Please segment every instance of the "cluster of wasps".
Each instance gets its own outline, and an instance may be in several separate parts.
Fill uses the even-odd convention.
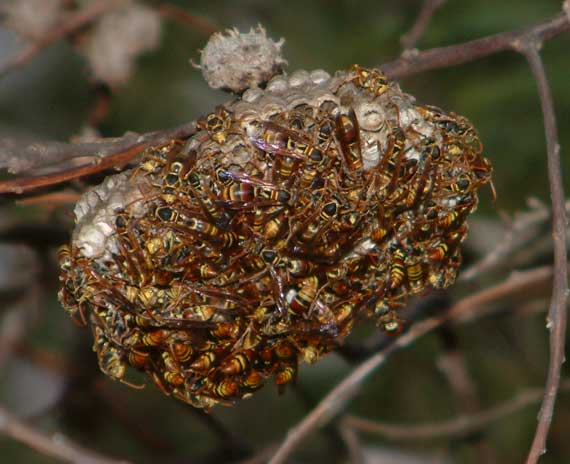
[[[60,249],[61,281],[60,302],[78,322],[92,326],[100,368],[108,375],[129,385],[127,366],[144,372],[160,390],[194,406],[207,409],[248,397],[270,379],[282,389],[295,380],[300,360],[313,363],[340,344],[358,317],[373,317],[381,329],[397,335],[404,327],[397,310],[412,296],[451,285],[461,263],[459,247],[468,230],[464,220],[477,207],[477,188],[490,181],[491,165],[481,154],[483,148],[473,125],[463,117],[429,106],[420,106],[380,72],[355,66],[330,78],[323,70],[276,76],[264,89],[252,89],[198,121],[198,131],[190,140],[175,140],[147,151],[139,165],[116,180],[113,188],[102,186],[80,203],[81,218],[70,245]]]

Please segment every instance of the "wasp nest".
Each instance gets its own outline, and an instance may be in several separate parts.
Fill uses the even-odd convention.
[[[143,372],[165,393],[203,409],[249,396],[271,378],[281,388],[295,379],[300,360],[313,363],[340,344],[359,315],[371,316],[383,330],[397,334],[403,327],[397,313],[410,296],[449,286],[454,280],[461,262],[459,247],[467,233],[466,218],[477,206],[477,188],[490,180],[491,168],[474,127],[464,117],[429,106],[420,106],[380,72],[355,66],[332,77],[322,70],[275,76],[264,90],[254,88],[199,121],[197,133],[188,141],[176,141],[148,150],[137,168],[110,178],[82,198],[75,210],[77,224],[71,244],[60,251],[62,270],[60,300],[72,317],[91,324],[101,370],[124,383],[128,365]]]

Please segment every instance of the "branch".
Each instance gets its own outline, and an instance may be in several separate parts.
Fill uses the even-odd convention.
[[[436,11],[445,3],[445,0],[424,0],[422,7],[413,25],[409,31],[401,37],[400,41],[405,51],[415,48],[417,42],[424,32]]]
[[[541,39],[531,34],[513,43],[513,47],[525,55],[537,83],[544,120],[547,150],[547,159],[549,183],[551,196],[553,219],[552,223],[554,251],[554,277],[551,302],[547,319],[547,327],[550,331],[550,359],[544,396],[539,416],[537,430],[526,463],[536,463],[541,455],[545,453],[545,443],[552,419],[557,392],[559,387],[561,366],[564,361],[565,338],[566,332],[566,306],[568,295],[568,278],[566,240],[565,232],[567,223],[561,169],[557,128],[552,97],[542,62],[538,50],[541,45]]]
[[[501,51],[513,50],[513,43],[521,40],[531,34],[541,41],[549,40],[561,34],[570,30],[570,19],[567,14],[561,13],[546,21],[526,28],[494,35],[457,45],[430,49],[397,59],[379,66],[390,78],[397,79],[430,70],[462,64],[497,53]]]
[[[315,408],[290,430],[269,462],[273,464],[282,464],[295,448],[314,430],[325,425],[346,406],[368,376],[386,361],[392,353],[411,344],[426,334],[448,321],[471,319],[475,317],[477,309],[506,296],[512,295],[527,289],[531,286],[549,279],[552,275],[552,268],[548,266],[514,274],[505,281],[492,287],[466,297],[459,301],[446,313],[417,323],[406,333],[402,335],[392,344],[375,354],[355,368],[349,375],[327,394]]]
[[[127,463],[127,461],[121,460],[117,460],[99,455],[76,444],[58,434],[50,436],[31,427],[1,406],[0,407],[0,433],[12,438],[43,454],[66,462],[88,464],[112,464]]]
[[[373,433],[392,440],[430,440],[440,438],[449,438],[467,436],[479,431],[496,421],[506,417],[540,401],[544,393],[544,389],[536,388],[522,391],[510,400],[488,410],[477,414],[461,416],[449,421],[422,424],[410,426],[377,422],[367,419],[349,415],[342,420],[342,425],[346,427],[369,433]],[[570,379],[561,383],[564,390],[570,390]]]
[[[103,139],[97,142],[70,144],[55,142],[34,143],[21,149],[13,148],[10,152],[0,155],[0,167],[11,166],[19,172],[23,165],[17,164],[20,152],[30,167],[45,166],[75,158],[92,157],[93,161],[84,165],[46,175],[23,177],[8,180],[0,181],[0,193],[12,193],[21,194],[37,188],[55,185],[73,179],[98,172],[124,164],[148,147],[154,145],[159,145],[175,138],[182,139],[190,137],[195,131],[195,123],[191,122],[170,130],[160,131],[139,135],[128,134],[118,139]]]

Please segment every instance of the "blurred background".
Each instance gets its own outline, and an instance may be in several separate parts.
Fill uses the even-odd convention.
[[[100,375],[88,330],[75,327],[57,302],[57,243],[63,243],[71,229],[70,206],[33,205],[9,202],[0,205],[0,404],[46,432],[61,434],[103,454],[138,462],[224,462],[249,456],[279,441],[331,387],[351,372],[356,358],[349,348],[342,356],[334,353],[314,366],[303,366],[296,387],[279,396],[273,385],[262,389],[254,397],[231,408],[218,407],[207,417],[149,387],[139,392]],[[103,116],[95,121],[100,136],[117,137],[128,131],[145,132],[177,126],[201,116],[231,96],[209,88],[189,60],[197,61],[211,31],[235,26],[244,31],[261,23],[275,40],[285,38],[284,54],[289,63],[287,70],[323,68],[331,73],[355,63],[373,67],[398,57],[402,51],[400,38],[412,25],[422,4],[419,0],[347,1],[334,0],[277,2],[263,0],[192,2],[138,2],[153,8],[175,5],[191,15],[187,18],[163,8],[155,38],[123,78],[105,87],[94,76],[88,25],[70,41],[59,41],[42,51],[24,67],[3,75],[0,81],[0,137],[15,136],[65,141],[82,134],[97,105],[105,104]],[[545,317],[550,291],[544,284],[525,295],[495,303],[488,316],[471,323],[441,329],[391,357],[387,364],[369,378],[347,412],[382,422],[416,425],[446,420],[494,407],[521,392],[544,384],[549,351]],[[484,189],[464,252],[467,266],[499,244],[519,213],[549,202],[543,122],[535,83],[522,55],[504,52],[466,65],[428,72],[401,81],[402,88],[421,101],[466,115],[478,129],[493,167],[497,198],[493,204],[489,189]],[[435,438],[398,440],[372,434],[359,434],[361,450],[370,463],[485,462],[520,463],[525,457],[536,426],[537,402],[472,433]],[[472,1],[447,1],[435,16],[417,45],[420,49],[454,44],[546,20],[560,11],[561,1],[503,0],[499,9],[491,0]],[[542,54],[556,105],[565,178],[570,178],[570,116],[569,65],[570,33],[545,43]],[[532,238],[509,264],[485,273],[474,281],[451,288],[443,298],[449,302],[504,279],[515,268],[521,270],[552,262],[547,221],[536,223]],[[543,464],[570,462],[570,394],[561,391]],[[295,462],[346,461],[338,429],[332,427],[308,437],[296,451]],[[4,462],[44,463],[56,461],[0,435],[0,451]],[[446,368],[457,352],[469,378],[471,411],[453,386]],[[0,67],[24,46],[10,21],[0,31]],[[372,323],[357,330],[348,340],[350,349],[376,332]],[[7,12],[16,2],[4,0],[0,4]],[[94,47],[102,53],[105,41]]]

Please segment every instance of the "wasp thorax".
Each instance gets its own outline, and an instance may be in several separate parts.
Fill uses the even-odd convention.
[[[74,319],[92,326],[100,368],[112,378],[128,383],[128,366],[144,372],[161,391],[198,407],[208,408],[246,398],[271,379],[281,389],[296,379],[299,361],[314,363],[341,343],[360,314],[368,314],[385,331],[396,334],[405,326],[397,313],[410,297],[452,284],[461,262],[459,247],[467,233],[466,218],[477,206],[477,188],[490,181],[491,170],[474,127],[464,118],[431,106],[420,106],[380,72],[355,66],[330,78],[323,70],[276,76],[263,91],[257,87],[200,119],[196,135],[186,141],[177,140],[148,150],[138,166],[131,171],[111,177],[83,197],[76,207],[77,226],[71,244],[61,249],[61,303]]]

